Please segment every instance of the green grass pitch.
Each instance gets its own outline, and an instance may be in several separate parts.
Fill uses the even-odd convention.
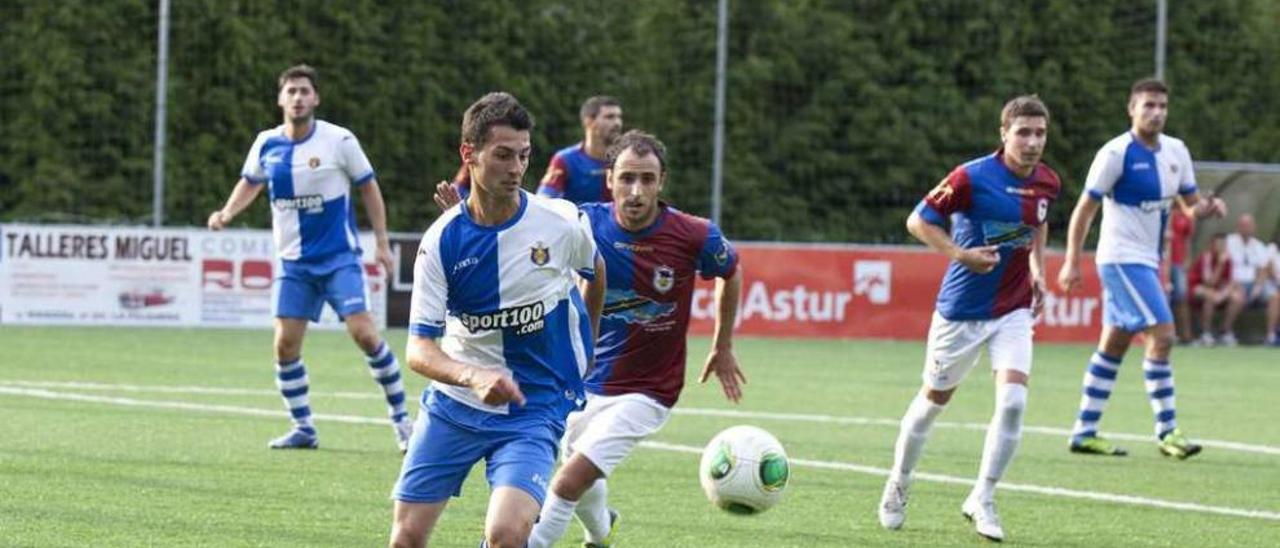
[[[400,461],[378,392],[359,353],[342,332],[312,331],[304,347],[322,449],[308,452],[268,451],[266,441],[288,427],[273,386],[270,330],[88,329],[0,327],[0,546],[385,546],[392,503],[388,498]],[[992,384],[984,370],[970,375],[940,420],[919,467],[939,479],[916,481],[904,530],[882,531],[874,513],[884,478],[876,471],[890,466],[897,420],[919,385],[922,343],[739,339],[736,350],[749,379],[741,406],[726,403],[717,384],[695,384],[708,341],[694,338],[690,344],[689,385],[666,428],[632,455],[611,480],[611,502],[623,515],[617,540],[626,547],[972,545],[980,542],[958,510],[978,466],[985,425],[992,411]],[[1150,438],[1151,416],[1134,353],[1123,366],[1102,430],[1142,438],[1117,440],[1132,453],[1122,460],[1068,454],[1062,430],[1071,427],[1089,345],[1037,345],[1024,440],[1005,481],[1025,489],[1002,489],[997,498],[1009,543],[1029,546],[1280,545],[1280,438],[1274,394],[1280,387],[1280,350],[1268,348],[1177,348],[1174,354],[1180,427],[1196,440],[1217,441],[1185,463],[1162,458]],[[712,509],[697,485],[698,454],[672,446],[698,448],[724,427],[745,423],[764,427],[781,439],[793,460],[791,483],[781,504],[764,514],[745,518]],[[478,467],[439,523],[432,545],[474,547],[481,537],[487,486]],[[420,394],[426,380],[406,373],[412,399]],[[560,546],[579,546],[582,534],[576,523]],[[406,333],[391,331],[391,344],[401,356]],[[772,415],[724,416],[713,411],[731,410]]]

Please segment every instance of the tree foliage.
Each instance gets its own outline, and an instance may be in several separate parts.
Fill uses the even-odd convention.
[[[525,183],[533,188],[552,152],[581,138],[577,107],[587,96],[606,93],[623,99],[627,126],[647,129],[667,141],[671,151],[670,201],[693,213],[709,213],[716,42],[716,2],[687,0],[636,2],[573,0],[399,1],[183,0],[172,5],[166,164],[166,222],[171,225],[197,225],[226,198],[255,132],[278,123],[275,75],[288,65],[304,61],[320,68],[321,116],[356,132],[379,173],[394,230],[421,231],[438,213],[429,196],[433,184],[456,171],[459,117],[471,100],[492,89],[511,91],[536,114],[535,159]],[[789,2],[731,1],[723,224],[728,234],[739,239],[888,242],[903,241],[902,220],[913,205],[950,167],[998,147],[998,108],[1015,94],[1038,93],[1053,111],[1048,162],[1062,174],[1068,190],[1051,218],[1059,235],[1096,148],[1128,126],[1124,110],[1128,84],[1153,72],[1154,2],[1043,0],[798,0]],[[145,222],[150,217],[157,3],[149,0],[20,0],[0,11],[0,219]],[[1168,79],[1173,89],[1170,132],[1185,139],[1198,159],[1279,162],[1280,116],[1280,8],[1265,0],[1175,3],[1170,10]],[[263,199],[240,222],[257,227],[269,224]]]

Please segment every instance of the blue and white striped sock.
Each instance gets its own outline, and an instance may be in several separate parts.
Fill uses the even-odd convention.
[[[309,381],[302,358],[291,361],[277,363],[276,374],[276,383],[289,410],[295,427],[299,430],[312,435],[317,434],[312,421],[308,397]]]
[[[1150,404],[1155,417],[1155,432],[1157,439],[1176,428],[1176,421],[1173,372],[1169,361],[1146,359],[1143,363],[1145,386],[1150,400]]]
[[[372,375],[382,388],[384,392],[392,422],[399,422],[407,418],[404,388],[397,359],[384,340],[375,351],[365,357]]]
[[[1107,355],[1097,350],[1092,356],[1084,378],[1078,417],[1073,427],[1072,438],[1096,437],[1098,424],[1115,383],[1122,358]]]

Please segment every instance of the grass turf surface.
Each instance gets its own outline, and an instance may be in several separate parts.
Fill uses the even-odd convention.
[[[354,417],[355,423],[318,419],[322,448],[313,452],[268,451],[264,443],[287,428],[282,403],[273,392],[269,330],[93,329],[4,326],[0,336],[0,545],[27,546],[376,546],[385,544],[392,510],[388,496],[400,463],[381,398],[359,353],[342,332],[311,331],[304,347],[312,389],[313,413]],[[968,487],[920,479],[913,488],[906,527],[897,533],[880,529],[874,512],[884,478],[864,471],[819,467],[843,464],[888,468],[898,419],[918,386],[923,345],[910,342],[739,339],[737,352],[750,380],[739,411],[877,419],[866,423],[822,421],[818,418],[720,417],[692,411],[731,409],[716,384],[695,385],[707,340],[692,339],[688,386],[669,424],[653,441],[700,448],[714,433],[733,424],[752,423],[777,434],[793,458],[820,461],[819,465],[794,464],[787,494],[779,506],[760,516],[738,517],[711,508],[698,488],[696,454],[642,446],[610,479],[611,504],[624,516],[617,538],[623,546],[798,546],[970,545],[980,541],[958,512]],[[1177,348],[1174,354],[1179,424],[1194,439],[1222,440],[1264,446],[1260,452],[1208,446],[1202,455],[1181,463],[1158,455],[1153,441],[1118,441],[1132,452],[1124,460],[1068,454],[1064,435],[1027,432],[1005,482],[1262,512],[1262,516],[1240,517],[1002,489],[997,498],[1009,542],[1024,545],[1276,545],[1280,538],[1280,429],[1274,428],[1271,394],[1280,384],[1280,351],[1268,348]],[[1037,345],[1026,425],[1064,429],[1071,427],[1089,345]],[[939,426],[927,446],[919,471],[967,479],[976,475],[983,437],[981,428]],[[481,467],[474,469],[461,497],[451,502],[432,540],[435,546],[475,546],[481,537],[487,490]],[[1150,435],[1152,423],[1136,353],[1130,352],[1102,425],[1103,431]],[[990,376],[975,370],[940,419],[946,423],[985,424],[993,408]],[[157,390],[157,386],[242,389],[232,394]],[[426,380],[407,372],[407,388],[416,399]],[[581,530],[575,523],[561,546],[579,546]],[[405,332],[393,330],[388,336],[399,355],[404,346]],[[217,409],[172,408],[172,401]],[[114,399],[107,401],[56,399],[77,396]]]

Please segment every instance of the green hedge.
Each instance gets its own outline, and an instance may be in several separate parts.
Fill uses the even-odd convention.
[[[176,0],[172,13],[166,204],[167,225],[197,225],[225,199],[256,131],[278,123],[274,77],[283,67],[303,60],[321,69],[322,117],[355,130],[379,172],[395,230],[420,231],[438,214],[429,197],[430,185],[456,171],[459,114],[475,97],[496,88],[514,92],[538,118],[528,186],[534,186],[553,150],[578,140],[577,105],[587,96],[605,92],[623,99],[627,125],[654,131],[673,149],[670,200],[688,211],[708,214],[716,25],[714,1],[458,0],[379,2]],[[1095,148],[1128,126],[1123,107],[1128,83],[1153,71],[1154,2],[864,0],[732,1],[724,227],[736,239],[902,242],[904,214],[951,166],[995,147],[998,111],[1004,100],[1021,93],[1037,92],[1054,111],[1048,160],[1063,175],[1069,189],[1052,216],[1058,240]],[[155,0],[18,0],[0,11],[0,219],[146,222],[150,217],[156,4]],[[1168,76],[1174,90],[1169,131],[1186,140],[1197,159],[1280,162],[1280,46],[1276,5],[1266,0],[1171,3]],[[262,199],[242,223],[264,227],[269,221]]]

